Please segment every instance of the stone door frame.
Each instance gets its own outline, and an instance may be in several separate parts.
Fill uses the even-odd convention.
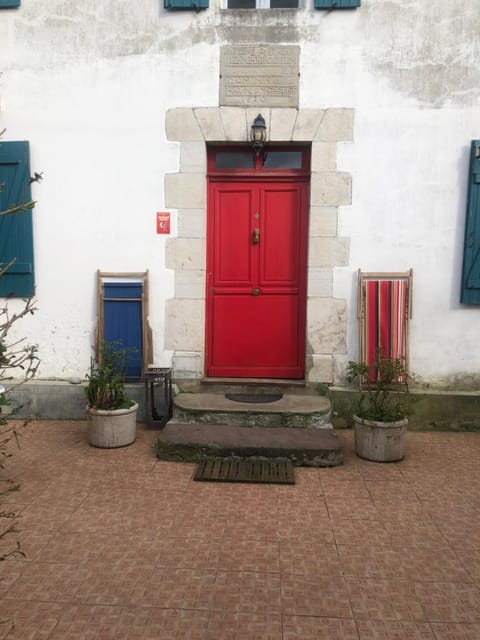
[[[207,143],[244,142],[248,140],[251,124],[260,110],[266,122],[268,141],[282,143],[297,142],[311,142],[311,167],[307,277],[306,382],[334,383],[335,358],[346,352],[346,300],[333,298],[333,275],[335,267],[348,266],[349,239],[339,237],[337,230],[338,207],[351,204],[351,175],[337,170],[337,143],[353,141],[354,109],[343,108],[319,109],[204,107],[199,108],[173,108],[166,113],[166,134],[168,140],[178,142],[180,147],[179,172],[165,174],[165,207],[177,210],[177,237],[166,239],[165,267],[175,271],[175,295],[166,303],[165,322],[165,348],[173,352],[173,374],[175,379],[199,379],[204,376],[205,322],[205,272]]]

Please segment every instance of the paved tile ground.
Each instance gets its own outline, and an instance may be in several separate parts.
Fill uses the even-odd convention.
[[[14,452],[3,478],[14,477],[22,482],[21,491],[9,494],[2,503],[3,516],[18,512],[17,531],[0,538],[0,553],[19,540],[27,557],[0,562],[0,638],[11,640],[149,640],[480,640],[480,434],[409,433],[406,460],[386,465],[359,460],[353,453],[351,432],[339,432],[346,446],[345,466],[329,469],[296,469],[296,486],[201,483],[191,481],[194,465],[157,461],[153,447],[158,434],[139,427],[138,441],[126,449],[100,450],[87,445],[85,422],[33,422],[21,437],[21,450]],[[11,520],[2,516],[0,524],[4,529]]]

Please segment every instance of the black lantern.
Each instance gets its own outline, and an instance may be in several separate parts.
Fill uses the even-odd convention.
[[[250,139],[253,147],[258,156],[263,148],[267,138],[266,131],[266,124],[264,119],[261,114],[258,114],[253,123],[251,127],[250,135]]]

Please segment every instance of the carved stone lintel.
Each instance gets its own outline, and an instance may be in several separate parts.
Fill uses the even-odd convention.
[[[220,95],[219,100],[221,106],[298,107],[299,101],[299,47],[292,45],[279,46],[275,45],[262,46],[254,45],[244,45],[232,46],[228,45],[221,48],[220,59]]]

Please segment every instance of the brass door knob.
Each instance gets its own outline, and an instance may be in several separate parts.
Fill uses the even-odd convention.
[[[259,288],[256,287],[252,289],[252,295],[257,296],[261,293]]]

